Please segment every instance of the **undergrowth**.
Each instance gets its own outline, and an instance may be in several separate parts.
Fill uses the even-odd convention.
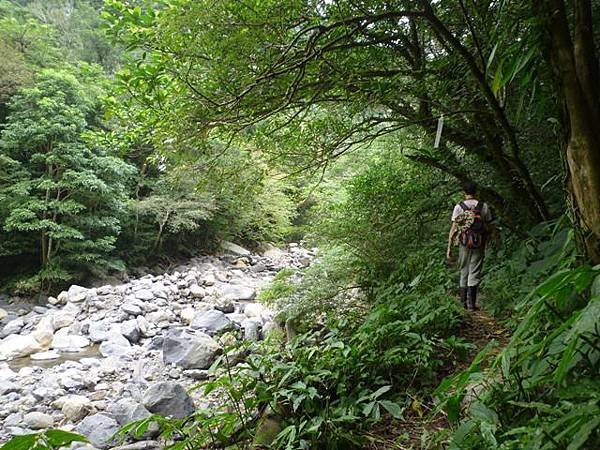
[[[171,448],[198,448],[234,445],[238,448],[261,447],[277,449],[339,449],[360,448],[365,442],[363,433],[384,416],[402,419],[407,408],[437,385],[439,371],[449,360],[465,354],[469,345],[453,335],[461,325],[463,314],[460,307],[440,288],[424,294],[419,277],[405,285],[392,278],[374,290],[372,307],[361,317],[327,319],[286,343],[281,332],[272,334],[266,342],[252,348],[231,348],[211,370],[218,376],[198,387],[206,394],[220,389],[223,401],[220,407],[209,411],[201,411],[176,426],[163,426],[163,437],[168,440],[182,439]],[[291,275],[287,273],[277,279],[268,296],[272,297],[275,291],[286,295],[297,292],[279,285]],[[141,434],[152,419],[128,427],[128,433],[138,427]],[[242,354],[243,362],[234,364]]]
[[[518,292],[540,277],[545,279],[525,296],[516,295],[513,302],[515,331],[507,347],[491,361],[488,369],[483,370],[481,362],[485,359],[485,352],[478,357],[468,370],[457,374],[441,384],[436,393],[441,399],[440,405],[454,422],[454,427],[438,436],[438,442],[446,442],[449,449],[569,449],[600,449],[600,268],[577,264],[571,231],[557,226],[552,228],[547,224],[539,229],[551,230],[551,237],[543,240],[536,236],[537,244],[531,255],[538,258],[529,263],[527,271],[520,271],[519,284],[513,291]],[[513,269],[510,264],[505,264],[503,276]]]

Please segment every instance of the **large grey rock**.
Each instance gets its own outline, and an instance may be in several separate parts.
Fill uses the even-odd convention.
[[[215,300],[214,304],[214,308],[224,313],[233,313],[235,310],[235,305],[232,299],[228,298],[220,298]]]
[[[170,416],[176,418],[183,418],[193,413],[195,409],[192,400],[181,385],[173,382],[162,382],[152,385],[144,394],[142,400],[143,404],[150,412],[164,416]]]
[[[35,353],[30,355],[30,358],[35,361],[50,360],[56,359],[60,358],[60,354],[58,352],[54,351],[44,351],[46,352]]]
[[[56,314],[50,314],[43,316],[35,327],[35,331],[53,333],[57,329],[54,324],[54,316]],[[58,319],[57,323],[61,324],[62,320]],[[71,315],[68,311],[66,314]]]
[[[16,384],[10,381],[0,381],[0,397],[7,394],[15,392],[20,392],[21,388]]]
[[[33,430],[49,428],[53,426],[54,420],[50,415],[40,412],[35,411],[25,414],[23,421],[27,427]]]
[[[201,287],[197,284],[195,283],[191,285],[190,285],[189,289],[192,296],[196,298],[202,298],[206,296],[206,290]]]
[[[153,299],[154,299],[154,294],[148,289],[140,289],[134,293],[135,297],[140,300],[145,301],[149,301]]]
[[[254,318],[250,318],[243,321],[242,323],[242,327],[244,330],[244,339],[248,341],[255,342],[259,341],[260,337],[260,329],[263,323],[258,319]]]
[[[230,313],[226,315],[228,316],[227,317],[237,325],[239,326],[248,318],[242,313]]]
[[[62,406],[61,410],[64,415],[67,419],[75,422],[81,420],[87,415],[88,415],[92,408],[91,400],[86,397],[79,395],[69,395],[61,398]]]
[[[164,337],[162,347],[164,363],[173,363],[186,369],[206,369],[211,366],[220,350],[219,346],[209,335],[202,333],[197,333],[193,334],[182,329],[168,331]]]
[[[251,267],[251,271],[255,273],[258,273],[263,272],[268,269],[267,268],[265,264],[262,263],[258,263]]]
[[[95,343],[98,343],[109,339],[109,336],[111,324],[106,321],[92,321],[89,326],[88,334],[91,341]]]
[[[193,307],[189,307],[181,310],[180,313],[181,322],[186,325],[189,325],[192,321],[196,313],[196,311]]]
[[[76,431],[88,438],[91,444],[98,448],[103,449],[109,448],[113,442],[112,437],[119,429],[119,425],[116,420],[105,414],[99,413],[87,417],[77,426]]]
[[[8,322],[4,327],[2,331],[5,336],[12,334],[18,333],[23,328],[25,324],[22,318],[17,318]]]
[[[252,254],[248,250],[234,243],[227,241],[223,241],[221,244],[221,248],[224,252],[236,255],[246,256]]]
[[[77,285],[72,285],[67,292],[67,297],[68,301],[74,303],[78,303],[83,301],[87,298],[88,294],[88,289]]]
[[[211,286],[215,285],[216,281],[216,279],[213,273],[208,273],[203,276],[202,281],[205,286]]]
[[[12,413],[10,414],[4,419],[3,424],[6,427],[12,426],[16,426],[22,423],[23,419],[23,414],[19,412],[15,412],[17,413]]]
[[[129,342],[133,343],[137,343],[140,338],[140,332],[137,320],[133,319],[121,323],[120,328],[121,333]]]
[[[120,332],[120,330],[111,330],[109,339],[101,343],[99,349],[100,353],[105,357],[114,356],[122,356],[130,353],[131,349],[131,345],[129,341]]]
[[[148,322],[155,324],[166,323],[170,322],[174,319],[174,315],[169,311],[163,310],[161,309],[156,311],[149,313],[145,316]]]
[[[72,324],[75,320],[75,315],[68,312],[58,311],[52,316],[52,323],[54,330],[57,330],[68,326]]]
[[[140,306],[135,303],[130,301],[125,303],[121,306],[121,309],[128,314],[136,316],[142,314],[142,309]]]
[[[247,304],[244,309],[244,313],[247,317],[252,318],[260,318],[265,311],[265,308],[259,303],[250,303],[252,304]]]
[[[138,316],[136,319],[137,325],[140,332],[141,336],[145,337],[149,337],[149,334],[152,328],[152,325],[146,320],[144,316]]]
[[[197,312],[189,326],[194,329],[200,330],[212,335],[228,330],[235,326],[223,312],[216,310],[208,310],[210,311]]]
[[[58,395],[61,395],[64,391],[57,389],[49,387],[40,386],[35,388],[31,393],[37,399],[46,402],[54,398]]]
[[[285,257],[285,252],[282,250],[271,244],[265,244],[264,247],[263,256],[267,257],[267,258],[276,260],[281,259],[284,255]]]
[[[26,335],[24,336],[15,334],[11,334],[0,341],[0,360],[3,360],[27,356],[33,353],[37,353],[43,349],[39,342],[31,335]]]
[[[57,381],[60,386],[68,390],[78,390],[87,387],[93,386],[97,381],[97,375],[81,369],[73,367],[65,370],[61,373],[60,373]]]
[[[249,301],[253,300],[256,296],[256,291],[254,288],[245,286],[228,284],[222,287],[222,292],[223,298],[228,299],[234,301]]]
[[[52,332],[43,330],[34,330],[30,335],[44,348],[46,348],[51,345],[54,336]]]
[[[15,378],[17,374],[11,369],[10,368],[7,363],[0,363],[0,381],[4,381],[11,380]]]
[[[131,398],[124,398],[115,403],[110,405],[107,411],[111,416],[113,416],[120,425],[124,425],[136,421],[141,420],[151,415],[151,413],[147,410],[145,406],[137,402]]]
[[[56,332],[52,340],[51,348],[64,351],[79,351],[85,347],[90,346],[90,341],[86,337],[78,335],[74,335],[67,333],[69,332],[68,328],[62,328]]]

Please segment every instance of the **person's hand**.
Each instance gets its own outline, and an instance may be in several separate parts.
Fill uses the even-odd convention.
[[[448,260],[451,260],[452,258],[452,248],[449,246],[447,249],[446,256]]]

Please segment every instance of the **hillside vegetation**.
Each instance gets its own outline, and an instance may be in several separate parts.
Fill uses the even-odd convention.
[[[9,58],[0,67],[0,284],[11,295],[54,294],[69,285],[127,273],[135,268],[213,252],[225,238],[257,250],[264,243],[302,242],[319,249],[319,257],[306,269],[283,269],[258,299],[277,311],[278,327],[263,341],[225,349],[209,380],[198,385],[208,395],[220,392],[221,403],[180,420],[153,416],[123,428],[123,440],[139,438],[158,422],[162,446],[174,449],[236,448],[241,449],[600,449],[600,49],[600,3],[589,0],[448,1],[164,0],[1,0],[0,5],[0,48]],[[479,311],[466,310],[458,300],[457,263],[444,255],[452,208],[463,199],[461,183],[476,182],[479,197],[493,210],[495,232],[486,249]],[[76,436],[44,434],[8,443],[2,449],[60,448]]]

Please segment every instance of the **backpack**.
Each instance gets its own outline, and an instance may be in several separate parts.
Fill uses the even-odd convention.
[[[483,203],[479,201],[474,208],[469,208],[463,201],[458,204],[464,210],[459,221],[463,223],[463,226],[459,238],[460,244],[470,249],[477,249],[485,247],[486,235],[486,226],[482,217]]]

